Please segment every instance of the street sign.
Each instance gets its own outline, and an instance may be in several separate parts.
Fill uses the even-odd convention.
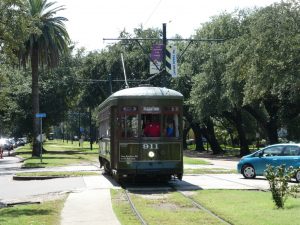
[[[155,62],[155,65],[151,60],[150,62],[150,74],[156,74],[160,72],[160,67],[161,69],[162,62]]]
[[[178,75],[177,72],[177,51],[176,46],[167,46],[166,51],[166,69],[169,74],[173,77],[176,77]]]
[[[46,117],[46,113],[36,113],[35,116],[37,118],[45,118]]]

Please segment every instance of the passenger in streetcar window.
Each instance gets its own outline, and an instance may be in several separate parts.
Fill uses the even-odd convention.
[[[173,123],[168,123],[166,130],[166,136],[169,137],[174,137],[174,132]]]
[[[152,117],[150,121],[148,122],[146,122],[144,130],[144,135],[147,137],[159,137],[160,135],[160,126],[159,119],[156,117]]]

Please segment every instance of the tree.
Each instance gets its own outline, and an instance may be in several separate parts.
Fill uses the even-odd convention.
[[[225,118],[236,128],[240,142],[241,152],[241,156],[249,153],[248,144],[246,140],[242,110],[243,94],[241,91],[243,87],[243,82],[238,81],[232,76],[226,76],[227,67],[230,62],[230,50],[242,32],[241,25],[244,17],[242,12],[237,13],[229,14],[225,13],[213,18],[212,21],[204,25],[197,33],[198,38],[204,37],[209,38],[221,37],[226,40],[221,44],[204,44],[192,50],[192,56],[198,60],[191,61],[194,66],[196,74],[193,79],[193,84],[190,99],[190,103],[195,116],[205,123],[203,128],[206,128],[203,133],[207,133],[207,137],[208,141],[213,141],[210,146],[215,146],[213,152],[216,154],[221,151],[214,134],[213,124],[214,118]],[[210,132],[209,136],[207,132]]]
[[[17,59],[14,53],[16,51],[20,48],[22,44],[26,39],[30,31],[32,31],[31,24],[31,20],[26,13],[26,0],[1,0],[0,3],[0,45],[1,63],[6,62],[15,63]]]
[[[231,60],[229,74],[235,74],[236,80],[243,80],[244,83],[242,91],[244,95],[243,100],[243,108],[247,110],[257,121],[260,126],[266,134],[269,143],[278,143],[277,129],[281,127],[286,127],[291,119],[295,118],[300,114],[299,75],[299,66],[300,62],[299,47],[300,43],[299,39],[300,25],[300,6],[298,1],[283,1],[255,11],[245,20],[246,28],[244,33],[232,48],[235,53]]]
[[[32,155],[39,155],[39,146],[35,139],[39,130],[39,123],[38,118],[35,118],[36,113],[39,113],[39,65],[41,66],[45,65],[49,67],[53,67],[57,65],[61,54],[68,52],[68,46],[70,42],[69,36],[66,30],[63,22],[67,20],[65,17],[56,17],[55,14],[64,9],[62,6],[52,8],[55,2],[48,3],[47,0],[28,0],[28,7],[27,12],[29,17],[31,17],[34,22],[32,26],[35,28],[30,34],[27,41],[24,44],[24,50],[20,52],[20,57],[23,64],[30,63],[32,75],[32,105],[33,127],[33,150]]]

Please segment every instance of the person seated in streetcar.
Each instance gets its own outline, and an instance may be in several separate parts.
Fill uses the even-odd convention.
[[[174,130],[173,123],[168,123],[166,130],[166,136],[169,137],[174,137]]]
[[[144,135],[147,137],[159,137],[160,135],[160,124],[157,118],[155,117],[154,117],[148,122],[146,122],[144,129]]]

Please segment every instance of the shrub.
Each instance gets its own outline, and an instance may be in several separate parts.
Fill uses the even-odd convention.
[[[293,167],[289,167],[287,170],[284,165],[280,165],[282,166],[275,167],[268,165],[266,170],[265,171],[267,180],[268,180],[270,187],[270,192],[271,190],[273,200],[277,208],[284,208],[284,204],[286,200],[289,195],[296,196],[295,193],[298,192],[298,186],[289,187],[288,183],[294,175],[296,171]]]

